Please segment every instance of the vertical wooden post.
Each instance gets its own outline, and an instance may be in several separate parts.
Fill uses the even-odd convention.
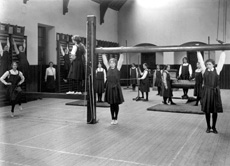
[[[95,49],[96,41],[96,17],[94,16],[87,16],[87,58],[87,100],[87,123],[89,124],[93,124],[97,123],[96,110],[96,100],[94,88],[95,80],[96,61]]]

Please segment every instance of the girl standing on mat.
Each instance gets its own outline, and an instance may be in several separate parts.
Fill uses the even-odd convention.
[[[120,84],[120,69],[121,69],[124,58],[124,55],[122,54],[121,53],[118,61],[117,63],[117,59],[113,58],[112,57],[109,61],[109,63],[105,54],[102,55],[103,62],[107,69],[107,78],[106,76],[107,81],[105,93],[105,102],[107,102],[110,104],[110,108],[112,120],[111,124],[114,125],[118,123],[117,118],[118,118],[119,108],[119,104],[120,104],[124,102],[124,100]]]
[[[132,62],[132,67],[130,69],[130,79],[132,80],[130,80],[132,87],[132,89],[134,92],[137,84],[138,73],[137,69],[134,62],[133,64]]]
[[[147,63],[145,63],[143,64],[144,72],[141,72],[140,68],[138,68],[139,70],[139,72],[142,77],[137,79],[140,80],[140,90],[142,94],[142,97],[140,98],[144,98],[144,91],[146,94],[146,99],[143,101],[148,101],[149,84],[149,72]]]
[[[79,94],[83,93],[83,82],[85,79],[85,64],[87,60],[86,54],[86,50],[84,45],[81,41],[81,40],[80,36],[76,35],[75,34],[72,38],[74,45],[71,52],[71,63],[70,70],[68,76],[68,78],[72,79],[77,81],[77,88],[75,94]],[[72,90],[74,90],[74,87],[72,87]]]
[[[195,106],[198,106],[198,104],[201,98],[202,86],[203,80],[201,67],[199,62],[197,62],[197,69],[195,71],[195,83],[194,92],[194,96],[198,97],[196,98],[196,102]]]
[[[182,80],[189,80],[192,76],[192,68],[190,64],[188,62],[187,56],[186,58],[185,56],[182,60],[183,64],[180,66],[179,71],[179,78]],[[188,99],[188,94],[187,96],[188,92],[188,88],[183,88],[184,96],[183,94],[182,99]]]
[[[156,86],[158,91],[157,95],[160,95],[161,94],[162,80],[162,72],[160,68],[160,65],[157,65],[157,67],[154,73],[154,77],[153,78],[155,81],[154,86]]]
[[[171,84],[170,75],[168,71],[170,70],[170,65],[165,65],[163,69],[163,75],[162,73],[163,77],[162,75],[163,79],[162,77],[163,84],[162,89],[163,102],[162,103],[167,105],[167,98],[171,104],[172,105],[176,105],[172,100],[172,91]]]
[[[5,72],[0,79],[1,82],[7,86],[7,97],[9,100],[11,104],[11,117],[14,117],[14,108],[16,104],[19,104],[19,108],[20,112],[22,110],[21,103],[21,97],[22,91],[20,87],[20,85],[24,82],[25,78],[24,79],[23,73],[17,70],[17,64],[16,62],[12,62],[12,69]],[[6,80],[7,77],[7,82]]]
[[[225,58],[226,56],[224,51],[222,51],[218,62],[217,67],[215,67],[215,61],[212,59],[208,59],[204,64],[203,58],[200,52],[197,52],[197,57],[201,67],[204,81],[203,89],[201,101],[201,106],[202,110],[205,114],[207,126],[207,128],[206,132],[210,134],[211,128],[216,135],[218,133],[216,127],[217,117],[218,113],[222,113],[223,112],[219,83],[219,76],[225,62]],[[210,125],[210,116],[212,113],[212,128]]]
[[[98,95],[98,102],[102,102],[102,94],[104,93],[104,89],[105,85],[104,86],[106,79],[106,72],[104,68],[103,70],[101,63],[98,63],[98,68],[96,70],[96,86],[95,90]]]
[[[56,74],[56,70],[53,66],[53,62],[49,62],[49,67],[47,68],[46,69],[45,79],[47,91],[50,92],[55,92],[55,88]]]

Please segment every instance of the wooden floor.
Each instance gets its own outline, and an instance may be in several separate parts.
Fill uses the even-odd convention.
[[[42,166],[146,166],[230,166],[230,161],[230,90],[222,90],[222,100],[224,104],[224,113],[219,115],[217,125],[218,132],[220,133],[216,135],[212,133],[208,134],[205,132],[206,126],[204,115],[173,113],[146,111],[147,108],[161,102],[162,98],[156,95],[156,91],[150,91],[150,102],[139,101],[137,102],[132,100],[137,94],[129,89],[123,90],[125,101],[120,107],[119,121],[119,125],[110,125],[110,112],[108,108],[97,108],[97,115],[100,123],[95,124],[86,124],[86,107],[74,106],[66,106],[65,103],[74,100],[68,99],[45,99],[33,101],[23,104],[23,111],[19,112],[16,106],[15,118],[10,118],[10,106],[0,108],[0,166],[27,166],[31,165]],[[173,95],[180,96],[183,91],[176,91]],[[174,102],[186,102],[176,98]]]

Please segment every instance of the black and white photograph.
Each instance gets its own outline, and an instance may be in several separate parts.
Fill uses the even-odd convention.
[[[230,166],[230,6],[230,0],[0,0],[0,166]]]

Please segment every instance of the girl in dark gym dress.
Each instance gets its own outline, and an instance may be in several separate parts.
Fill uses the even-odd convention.
[[[208,59],[204,64],[203,58],[200,52],[197,53],[198,62],[200,63],[202,71],[204,83],[203,88],[201,102],[201,106],[202,110],[205,114],[207,126],[207,128],[206,132],[209,133],[213,129],[213,133],[217,134],[218,132],[216,128],[217,117],[218,113],[222,113],[223,111],[222,103],[221,99],[219,83],[219,76],[225,62],[225,58],[226,56],[224,51],[223,51],[220,56],[217,66],[216,68],[215,65],[215,61],[212,59]],[[210,117],[212,113],[212,126],[211,128],[210,121]]]
[[[107,69],[107,81],[105,93],[105,102],[107,102],[110,104],[110,108],[112,120],[111,124],[114,125],[115,125],[118,123],[117,118],[118,120],[119,104],[120,104],[124,102],[124,100],[120,84],[120,69],[121,69],[124,58],[123,54],[120,54],[120,55],[118,62],[115,58],[111,58],[109,61],[109,63],[105,54],[102,55],[103,62]]]
[[[0,81],[7,86],[7,97],[9,100],[11,104],[11,117],[14,117],[14,108],[16,104],[19,104],[19,108],[20,112],[22,110],[21,103],[21,96],[22,92],[20,86],[24,81],[25,79],[23,75],[23,73],[18,70],[17,69],[17,64],[16,62],[12,62],[12,69],[7,71],[1,76]],[[5,79],[8,78],[7,80]]]

